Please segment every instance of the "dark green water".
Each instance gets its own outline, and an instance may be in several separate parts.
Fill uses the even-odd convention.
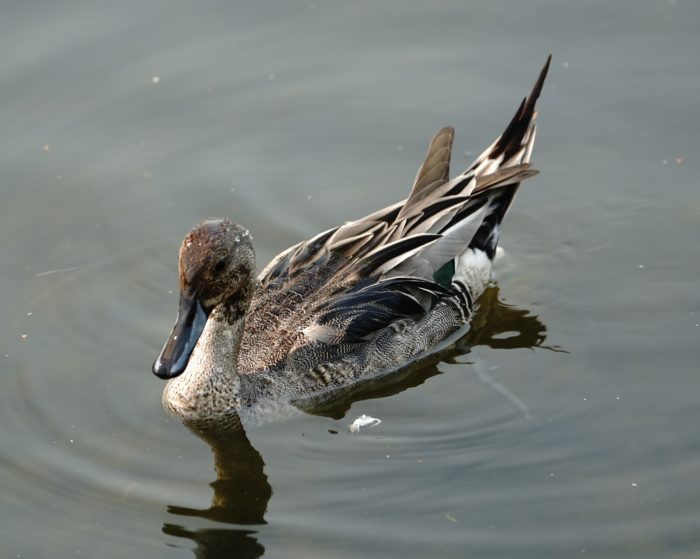
[[[686,0],[625,2],[176,2],[3,2],[0,23],[0,308],[0,557],[61,557],[315,557],[684,558],[700,556],[700,447],[697,434],[700,400],[700,187],[697,180],[700,154],[700,4]],[[459,354],[428,365],[318,416],[304,414],[211,442],[215,452],[160,408],[161,382],[148,370],[176,316],[176,250],[187,229],[206,216],[231,217],[252,230],[261,266],[288,245],[405,197],[431,134],[446,123],[457,127],[454,169],[461,169],[503,129],[550,51],[555,58],[540,104],[539,135],[532,160],[542,173],[524,185],[504,227],[496,290],[489,292],[477,325]],[[346,426],[363,413],[383,419],[381,425],[352,435]]]

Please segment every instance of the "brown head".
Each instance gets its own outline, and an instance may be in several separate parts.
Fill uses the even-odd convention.
[[[245,311],[248,303],[255,270],[255,258],[251,235],[246,229],[226,219],[208,219],[195,226],[186,236],[180,248],[179,261],[180,305],[176,323],[153,367],[153,373],[162,378],[173,378],[182,373],[212,311],[224,302],[226,313],[232,314],[231,319],[239,318]]]

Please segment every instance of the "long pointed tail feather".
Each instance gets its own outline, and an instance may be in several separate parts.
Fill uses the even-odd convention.
[[[477,175],[477,183],[471,194],[476,198],[487,194],[489,210],[482,224],[470,243],[468,248],[477,248],[486,252],[490,259],[494,258],[500,232],[500,225],[516,194],[521,181],[538,172],[528,166],[535,138],[537,113],[535,109],[536,102],[540,95],[551,61],[550,53],[530,93],[523,101],[503,133],[488,149],[484,151],[470,167],[467,172],[474,171]],[[489,174],[479,174],[487,169]]]

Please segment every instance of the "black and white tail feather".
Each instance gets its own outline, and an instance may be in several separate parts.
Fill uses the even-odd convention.
[[[529,96],[525,98],[503,133],[462,173],[450,180],[449,169],[454,131],[450,126],[439,130],[432,139],[424,162],[417,174],[408,198],[363,218],[327,231],[280,254],[259,276],[259,290],[266,294],[259,300],[291,293],[300,299],[295,306],[309,319],[299,327],[306,343],[320,343],[352,348],[370,340],[386,327],[406,319],[420,320],[441,304],[455,308],[462,322],[469,321],[475,301],[488,283],[503,219],[522,181],[538,173],[529,164],[535,138],[537,113],[535,109],[550,63],[549,56]]]

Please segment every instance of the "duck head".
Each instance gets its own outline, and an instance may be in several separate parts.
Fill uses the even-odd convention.
[[[248,230],[226,219],[208,219],[195,226],[183,240],[179,253],[179,278],[180,296],[178,317],[169,337],[153,365],[153,374],[164,379],[173,378],[183,373],[200,336],[213,310],[224,303],[224,317],[232,323],[243,318],[249,302],[255,267],[255,258],[251,235]]]

